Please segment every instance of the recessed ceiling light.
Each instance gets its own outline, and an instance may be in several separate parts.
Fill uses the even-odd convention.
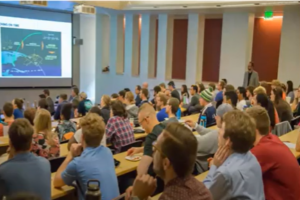
[[[152,7],[155,8],[159,8],[156,6]]]
[[[261,5],[259,3],[255,3],[254,5]]]
[[[216,5],[216,7],[221,7],[221,5]]]
[[[187,6],[183,6],[183,8],[187,8]]]

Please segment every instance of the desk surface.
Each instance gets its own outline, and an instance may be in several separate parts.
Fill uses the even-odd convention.
[[[299,130],[297,129],[295,130],[294,130],[280,137],[279,137],[281,141],[285,142],[289,142],[295,144],[296,144],[299,133]],[[297,158],[300,158],[300,152],[298,152],[294,149],[292,149],[290,148],[291,151],[295,157],[295,158],[299,159]]]

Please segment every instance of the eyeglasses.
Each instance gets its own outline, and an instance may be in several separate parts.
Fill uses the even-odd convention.
[[[157,150],[161,155],[162,157],[166,157],[164,153],[163,154],[162,150],[157,147],[157,141],[156,141],[152,143],[152,147],[153,155]]]

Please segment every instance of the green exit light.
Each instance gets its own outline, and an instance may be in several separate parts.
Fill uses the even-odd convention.
[[[265,11],[264,18],[267,19],[272,19],[273,17],[273,11]]]

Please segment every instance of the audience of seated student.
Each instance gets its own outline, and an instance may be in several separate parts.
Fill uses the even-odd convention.
[[[206,116],[206,122],[207,126],[209,126],[215,123],[215,118],[216,110],[212,103],[212,92],[210,87],[209,89],[205,89],[205,90],[201,92],[199,100],[200,104],[203,108],[199,116],[198,121],[198,125],[200,122],[202,114]]]
[[[300,85],[299,85],[296,95],[293,102],[292,107],[293,113],[295,117],[298,116],[300,116]]]
[[[118,99],[119,95],[115,93],[114,92],[111,96],[111,101],[114,101]]]
[[[165,127],[166,126],[171,123],[174,122],[178,122],[178,120],[176,116],[176,114],[179,108],[179,103],[178,99],[172,97],[168,99],[166,106],[166,110],[165,110],[168,116],[168,120],[163,121],[162,123]]]
[[[269,99],[266,94],[262,93],[258,93],[260,94],[255,95],[253,99],[253,105],[257,105],[263,107],[267,112],[269,117],[270,123],[271,128],[274,128],[277,123],[279,123],[279,118],[277,122],[276,119],[275,113],[276,109],[275,109],[273,104]]]
[[[118,100],[121,101],[125,106],[125,96],[126,92],[123,90],[119,91],[118,95],[119,93]]]
[[[104,121],[106,125],[110,117],[110,109],[111,99],[108,95],[104,95],[101,97],[101,101],[100,103],[102,116],[104,120]]]
[[[253,94],[255,87],[253,86],[248,86],[246,89],[246,95],[251,104],[252,104],[252,100],[254,95],[254,92]]]
[[[54,158],[60,156],[60,150],[59,139],[57,135],[57,134],[52,132],[51,120],[51,116],[49,111],[44,109],[39,109],[36,113],[34,121],[34,128],[35,134],[34,132],[32,143],[32,147],[31,151],[36,155],[44,157],[48,159]]]
[[[44,109],[49,110],[48,107],[49,109],[47,102],[48,101],[44,98],[43,98],[39,100],[37,105],[37,109]]]
[[[152,104],[155,109],[156,109],[156,96],[160,91],[161,93],[161,88],[159,86],[155,86],[153,90],[154,92],[154,96],[152,100],[151,101]]]
[[[277,136],[270,133],[270,122],[268,114],[266,110],[260,107],[253,107],[246,110],[246,112],[256,121],[256,139],[254,143],[254,147],[250,150],[260,163],[263,177],[265,198],[268,199],[280,200],[283,199],[296,200],[300,199],[300,172],[298,163],[291,151]]]
[[[183,104],[183,107],[187,109],[187,113],[190,114],[192,114],[199,113],[201,109],[201,107],[199,103],[200,94],[198,94],[198,87],[196,85],[192,85],[190,89],[191,96],[192,96],[190,101],[189,104]]]
[[[61,109],[63,105],[69,103],[67,100],[67,94],[60,94],[59,97],[59,103],[57,107],[55,112],[54,117],[55,120],[59,120],[60,118]]]
[[[220,106],[223,102],[223,91],[226,85],[226,83],[225,82],[221,80],[221,81],[218,82],[217,86],[217,90],[219,91],[216,95],[214,100],[216,103],[216,107]]]
[[[74,107],[78,107],[80,101],[79,98],[79,91],[78,87],[73,87],[71,93],[71,97],[69,101],[69,102],[73,104]]]
[[[272,89],[271,92],[271,99],[274,104],[275,107],[277,111],[280,122],[289,121],[289,122],[293,119],[293,115],[292,112],[291,107],[286,101],[282,99],[282,89],[278,87],[279,88]]]
[[[135,102],[136,106],[140,106],[139,105],[141,102],[142,101],[140,97],[141,87],[142,86],[138,85],[135,87],[135,93],[136,97],[135,98]]]
[[[17,119],[12,123],[8,132],[10,142],[9,143],[10,155],[7,161],[0,165],[0,200],[4,196],[9,197],[12,195],[19,193],[27,193],[34,194],[40,196],[44,200],[51,200],[51,172],[50,165],[49,161],[44,158],[36,156],[30,152],[32,141],[33,132],[34,132],[33,128],[30,124],[27,119]]]
[[[142,88],[140,92],[140,97],[141,101],[139,105],[137,106],[139,107],[146,103],[148,104],[149,102],[148,103],[148,98],[149,94],[148,89]]]
[[[12,103],[6,103],[3,105],[3,109],[4,121],[1,121],[0,124],[0,137],[4,136],[8,134],[8,130],[9,126],[14,122],[13,110],[14,111]]]
[[[218,148],[218,137],[219,131],[216,129],[211,129],[201,126],[195,122],[191,120],[186,120],[186,124],[197,131],[199,135],[195,135],[198,142],[197,154],[197,158],[195,166],[195,172],[196,174],[201,173],[208,170],[208,164],[207,159],[213,156],[216,152]],[[217,108],[215,118],[218,129],[220,129],[222,125],[221,120],[224,114],[232,110],[233,110],[233,108],[230,104],[224,103]]]
[[[163,192],[159,198],[159,200],[173,200],[177,199],[196,200],[212,200],[212,196],[204,184],[191,175],[194,165],[196,157],[197,142],[191,131],[189,129],[178,123],[172,123],[164,130],[158,138],[156,143],[152,145],[154,149],[153,158],[153,171],[163,180],[165,187]],[[149,175],[143,175],[137,177],[131,190],[131,195],[128,191],[126,198],[131,200],[138,199],[138,200],[147,199],[155,190],[157,180]]]
[[[43,92],[45,96],[45,99],[47,103],[48,108],[47,108],[51,114],[51,115],[54,114],[55,110],[54,107],[54,103],[51,97],[50,98],[50,93],[48,89],[45,89]]]
[[[160,122],[164,121],[166,117],[167,118],[168,118],[168,114],[166,112],[166,107],[168,99],[168,97],[163,93],[161,92],[156,96],[157,108],[159,110],[156,115],[157,116],[157,120]]]
[[[256,127],[254,120],[247,114],[238,110],[234,110],[225,114],[222,119],[222,126],[219,132],[218,142],[219,147],[212,161],[209,172],[206,178],[203,182],[211,192],[213,199],[217,200],[226,199],[239,199],[242,197],[243,199],[260,200],[265,200],[263,185],[261,168],[256,158],[250,151],[255,141]]]
[[[225,92],[224,97],[224,101],[222,101],[229,104],[233,107],[236,108],[238,100],[238,97],[236,92],[234,91],[229,91]]]
[[[82,142],[82,128],[81,128],[77,130],[72,138],[69,140],[68,145],[68,150],[70,150],[71,146],[73,143],[77,143],[81,144]],[[94,113],[100,116],[101,118],[102,116],[102,121],[103,119],[104,121],[103,114],[100,108],[96,106],[95,106],[90,109],[89,113]],[[101,145],[106,146],[106,135],[104,134],[100,143]],[[80,119],[79,126],[80,127],[82,127],[81,122],[81,120]],[[104,120],[105,125],[106,125],[105,121]]]
[[[131,118],[137,119],[138,113],[138,109],[139,109],[136,105],[134,100],[134,96],[132,92],[126,92],[125,97],[126,110],[128,115],[129,120]]]
[[[146,104],[139,108],[139,112],[138,117],[139,123],[146,133],[148,133],[145,139],[145,142],[143,147],[132,148],[128,150],[127,154],[129,156],[140,153],[144,153],[143,154],[142,158],[137,168],[137,173],[138,175],[147,174],[148,170],[148,169],[151,171],[149,171],[151,175],[154,175],[152,169],[149,169],[149,165],[150,166],[153,160],[153,150],[152,145],[157,139],[157,138],[162,132],[165,127],[157,120],[155,111],[151,105],[147,104]]]
[[[82,138],[81,144],[72,144],[71,148],[66,158],[59,168],[55,175],[53,182],[54,187],[61,187],[65,185],[72,185],[75,180],[77,184],[79,200],[85,200],[85,191],[87,191],[87,182],[90,180],[98,180],[100,183],[101,199],[113,199],[119,195],[119,190],[118,183],[115,171],[114,159],[110,149],[99,144],[105,132],[105,124],[99,115],[93,113],[89,113],[84,117],[82,118],[80,122],[82,129]],[[120,102],[121,107],[123,107],[122,103]]]
[[[149,90],[148,89],[148,84],[149,83],[145,82],[142,84],[142,88],[145,89]]]
[[[58,134],[60,141],[68,140],[68,138],[65,138],[64,135],[71,132],[75,133],[77,128],[76,129],[76,125],[74,122],[70,121],[71,117],[72,108],[72,104],[70,103],[66,104],[65,103],[62,107],[61,112],[60,118],[61,116],[60,122],[57,126],[56,130]]]
[[[23,109],[23,103],[24,103],[22,99],[19,99],[17,98],[13,100],[12,103],[14,109],[13,113],[14,117],[14,119],[22,118],[24,117],[23,112],[24,112]]]
[[[36,112],[36,109],[34,108],[27,108],[24,112],[24,118],[25,118],[29,121],[32,126],[34,125],[34,120]]]
[[[87,98],[87,94],[85,92],[81,92],[79,95],[79,99],[80,101],[78,107],[78,112],[79,116],[85,116],[85,114],[89,111],[92,106],[93,108],[93,103]]]
[[[243,111],[245,106],[247,106],[246,95],[246,89],[243,87],[238,87],[237,90],[238,102],[236,108],[242,111]]]
[[[187,84],[186,86],[185,84],[181,86],[181,102],[183,102],[185,96],[188,100],[190,98],[189,91],[188,93]]]
[[[171,97],[177,98],[180,102],[180,95],[175,86],[175,83],[172,81],[171,80],[168,84],[168,88],[171,92]]]
[[[292,103],[294,101],[295,95],[293,86],[293,82],[289,80],[288,82],[287,80],[287,93],[286,91],[287,97],[290,97],[290,102],[288,103]]]
[[[111,117],[108,121],[107,125],[106,126],[106,135],[108,143],[111,143],[116,151],[117,152],[119,152],[121,147],[129,144],[135,141],[133,130],[133,129],[128,118],[128,116],[125,108],[123,104],[118,100],[112,102],[111,106],[112,110],[111,113]]]
[[[166,87],[165,83],[163,83],[159,84],[159,85],[161,89],[161,92],[165,93],[166,91]]]

